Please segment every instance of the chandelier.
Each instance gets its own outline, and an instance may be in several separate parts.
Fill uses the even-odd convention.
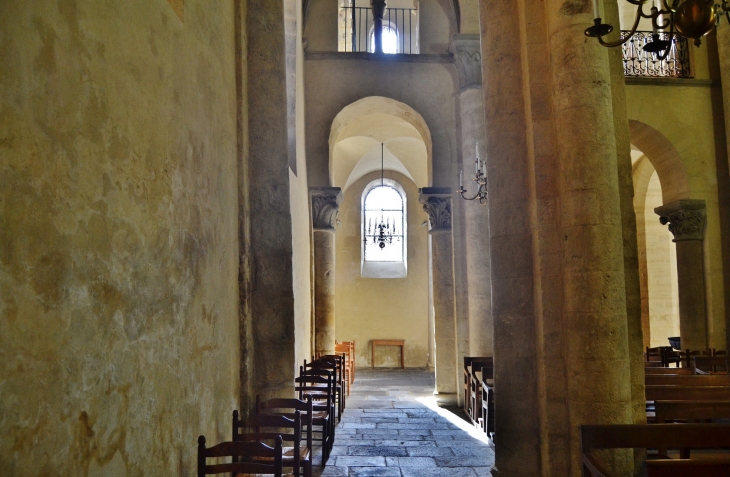
[[[367,234],[368,236],[372,235],[374,244],[378,244],[379,249],[384,249],[387,244],[392,244],[393,239],[396,229],[395,218],[391,226],[390,220],[384,220],[383,215],[381,210],[380,222],[375,224],[376,233],[373,235],[372,219],[368,225]],[[381,187],[384,187],[384,144],[381,143]],[[362,240],[367,243],[367,236]]]
[[[465,194],[467,191],[463,185],[463,170],[460,170],[459,175],[459,188],[457,191],[464,200],[474,200],[478,198],[480,204],[485,205],[487,202],[487,188],[486,165],[486,161],[480,160],[479,153],[479,145],[477,140],[476,147],[475,170],[474,178],[472,180],[477,183],[478,187],[476,194],[472,197],[466,197]]]
[[[725,15],[730,23],[730,0],[722,0],[722,4],[715,4],[713,0],[655,0],[659,7],[654,4],[654,0],[625,0],[636,7],[636,12],[634,22],[630,30],[618,40],[611,42],[604,41],[603,36],[607,35],[615,29],[612,25],[603,23],[599,15],[598,0],[593,0],[594,24],[585,30],[585,36],[597,38],[600,44],[607,47],[616,47],[624,44],[636,33],[639,23],[642,18],[650,19],[652,24],[652,41],[645,44],[643,48],[646,52],[655,54],[658,59],[665,59],[671,50],[673,36],[675,31],[686,38],[693,39],[696,46],[701,45],[701,37],[709,33],[715,26],[719,26],[721,18]],[[668,31],[669,35],[662,39],[659,34],[659,30]],[[644,10],[647,5],[652,5],[648,12]]]

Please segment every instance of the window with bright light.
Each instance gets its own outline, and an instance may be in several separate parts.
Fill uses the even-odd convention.
[[[369,184],[363,191],[362,202],[362,262],[362,276],[373,278],[397,278],[406,276],[407,249],[406,202],[406,195],[401,185],[391,179],[378,179]]]
[[[383,25],[382,30],[382,34],[383,52],[387,54],[394,54],[398,53],[398,35],[396,30],[387,25]],[[371,29],[370,36],[370,52],[375,52],[375,47],[374,30]]]

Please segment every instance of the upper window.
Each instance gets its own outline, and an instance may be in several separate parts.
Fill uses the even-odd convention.
[[[363,191],[362,202],[362,247],[361,264],[362,276],[373,278],[398,278],[407,276],[407,248],[406,195],[401,185],[390,179],[377,179],[369,184]]]
[[[384,53],[419,54],[419,19],[417,3],[412,0],[400,2],[390,2],[384,12],[382,37]],[[345,52],[374,52],[373,15],[369,0],[339,0],[338,31],[338,51]],[[404,8],[410,6],[416,8]]]

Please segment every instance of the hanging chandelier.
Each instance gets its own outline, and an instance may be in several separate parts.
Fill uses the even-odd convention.
[[[474,178],[472,180],[477,183],[478,187],[476,194],[472,197],[466,197],[465,195],[467,191],[463,185],[463,170],[460,170],[459,175],[459,188],[457,191],[464,200],[474,200],[478,198],[480,204],[485,205],[487,202],[487,188],[486,165],[486,161],[480,160],[479,153],[479,145],[477,140],[476,147],[475,170]]]
[[[384,249],[387,244],[392,244],[393,236],[396,232],[396,228],[395,219],[393,220],[392,227],[389,219],[385,221],[381,210],[380,222],[375,224],[375,234],[371,233],[373,232],[372,223],[368,223],[367,235],[373,237],[373,243],[378,245],[379,249]],[[381,187],[384,187],[384,144],[381,143]],[[367,237],[365,237],[363,242],[367,242]]]
[[[665,60],[671,49],[673,36],[675,31],[686,38],[693,39],[696,46],[700,46],[702,36],[707,35],[714,28],[720,24],[720,20],[724,15],[730,23],[730,0],[722,0],[722,4],[715,4],[713,0],[656,0],[656,5],[654,0],[625,0],[636,7],[636,12],[634,22],[630,30],[621,36],[618,40],[611,42],[604,41],[603,36],[610,34],[615,29],[612,25],[603,23],[599,15],[598,0],[593,0],[594,24],[585,30],[585,36],[597,38],[600,44],[606,47],[616,47],[624,44],[635,34],[642,18],[650,19],[652,24],[652,40],[644,45],[644,51],[655,54],[658,59]],[[660,30],[670,34],[663,39],[660,35]],[[644,8],[652,5],[648,12]]]

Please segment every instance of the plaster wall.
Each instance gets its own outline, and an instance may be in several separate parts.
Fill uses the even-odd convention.
[[[340,209],[341,224],[336,233],[336,276],[335,295],[336,317],[336,340],[341,341],[356,341],[356,366],[371,366],[371,351],[370,340],[375,339],[406,339],[406,367],[426,367],[428,362],[428,241],[427,228],[421,224],[428,218],[418,202],[418,188],[402,174],[386,171],[384,176],[400,183],[406,191],[407,201],[407,221],[408,275],[404,278],[379,279],[362,277],[360,272],[361,256],[361,198],[363,190],[370,181],[379,178],[380,174],[368,174],[352,185],[344,194]],[[378,347],[376,355],[376,366],[399,367],[400,363],[399,349],[395,347]]]
[[[626,86],[628,117],[648,125],[662,133],[676,148],[686,169],[689,188],[689,198],[705,200],[707,209],[707,231],[703,242],[708,321],[709,346],[721,349],[726,349],[726,314],[724,298],[722,243],[716,167],[716,148],[712,102],[713,86],[701,84],[683,83],[678,81],[677,86],[671,85],[630,84]],[[706,52],[701,48],[694,52],[696,69],[699,79],[707,78]]]
[[[213,442],[228,436],[230,411],[237,407],[239,382],[236,116],[234,2],[185,1],[183,23],[167,1],[74,1],[50,2],[2,1],[0,5],[0,270],[0,466],[3,476],[53,475],[186,475],[194,473],[196,437],[203,433]]]

